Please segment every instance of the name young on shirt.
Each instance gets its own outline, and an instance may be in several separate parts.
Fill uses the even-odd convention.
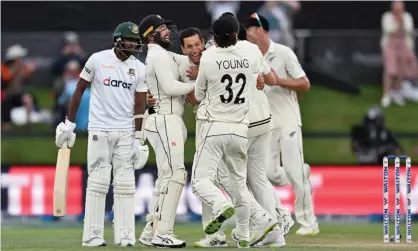
[[[132,83],[127,83],[123,81],[117,80],[112,80],[111,77],[110,77],[103,80],[103,83],[105,86],[120,87],[131,90]]]
[[[232,69],[236,69],[249,68],[249,60],[247,59],[241,59],[239,60],[224,60],[216,61],[219,70],[223,69],[225,70]]]

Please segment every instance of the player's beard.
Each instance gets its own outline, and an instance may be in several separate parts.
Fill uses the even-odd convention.
[[[172,48],[173,46],[173,42],[171,40],[167,41],[167,40],[161,38],[161,33],[159,32],[157,32],[155,36],[155,42],[159,45],[165,49],[167,49],[167,50]]]

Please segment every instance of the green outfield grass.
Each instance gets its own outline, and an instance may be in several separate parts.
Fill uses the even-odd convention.
[[[380,86],[364,85],[361,88],[361,95],[356,96],[334,91],[323,87],[313,85],[309,92],[300,94],[299,100],[302,116],[303,127],[306,132],[348,132],[353,124],[361,122],[364,115],[369,107],[380,104],[381,90]],[[418,132],[418,116],[415,115],[418,113],[418,104],[408,102],[405,107],[400,107],[395,105],[383,110],[385,113],[387,126],[392,130],[398,132]],[[31,90],[38,99],[40,106],[46,108],[52,108],[52,100],[47,89],[38,88]],[[194,115],[190,106],[186,106],[184,116],[184,120],[189,131],[194,131],[195,127]],[[42,127],[36,129],[45,131],[53,129]]]
[[[303,127],[303,132],[348,132],[353,124],[360,123],[367,109],[380,102],[380,88],[375,86],[363,86],[359,96],[354,96],[337,92],[321,87],[313,86],[308,93],[303,93],[300,97],[300,104],[302,113]],[[1,162],[6,164],[47,163],[54,164],[56,160],[56,149],[53,136],[49,138],[32,138],[2,139],[1,144]],[[349,138],[308,138],[304,137],[304,150],[306,162],[316,164],[352,164],[357,162],[351,151]],[[396,132],[418,132],[418,104],[407,103],[406,107],[399,107],[395,106],[385,109],[386,121],[389,128]],[[72,153],[72,163],[85,163],[87,143],[86,138],[78,137]],[[413,162],[418,161],[418,151],[413,149],[418,147],[418,138],[400,139],[401,144],[405,148],[406,154],[412,157]],[[52,108],[52,102],[47,89],[33,89],[32,91],[38,99],[41,107],[46,108]],[[32,125],[13,129],[17,132],[54,132],[54,129],[45,125]],[[186,106],[184,119],[189,132],[193,134],[195,129],[195,121],[191,106]],[[194,137],[186,141],[185,162],[192,162],[194,151]],[[150,158],[150,163],[155,163],[154,154]]]
[[[54,138],[48,139],[14,139],[2,140],[1,151],[1,162],[5,164],[55,164],[58,150],[55,145]],[[351,153],[350,140],[345,138],[339,139],[320,139],[304,138],[304,154],[306,162],[312,164],[351,164],[356,163],[355,156]],[[87,155],[87,138],[77,138],[76,142],[72,150],[71,157],[71,162],[75,164],[81,164],[86,163]],[[403,139],[399,141],[404,147],[409,157],[410,155],[414,164],[418,161],[418,154],[413,152],[414,147],[417,147],[418,143],[416,139]],[[195,143],[194,139],[188,139],[185,145],[185,163],[192,163],[195,150]],[[152,147],[150,157],[148,163],[155,163],[155,156]]]
[[[283,250],[307,251],[326,250],[340,251],[363,250],[377,251],[386,250],[418,250],[418,245],[417,230],[418,224],[415,223],[413,227],[413,244],[383,244],[382,239],[382,224],[369,224],[353,225],[349,224],[341,225],[321,225],[321,233],[316,236],[303,237],[294,235],[295,228],[293,228],[287,237],[287,246]],[[84,250],[89,249],[81,246],[82,225],[75,227],[56,227],[52,226],[44,227],[21,227],[13,228],[3,227],[1,235],[2,242],[1,244],[2,250],[25,251],[54,251],[58,250],[63,251],[71,251]],[[184,250],[193,250],[193,242],[198,240],[204,235],[200,225],[194,224],[176,226],[175,232],[178,237],[186,240],[187,246]],[[107,247],[94,248],[94,250],[121,250],[121,248],[114,246],[112,229],[108,226],[105,230],[105,240],[109,243]],[[134,249],[138,249],[147,251],[157,249],[145,247],[138,243]],[[228,241],[228,247],[235,248],[236,246],[233,242]],[[138,237],[143,226],[137,226],[137,235]],[[229,232],[231,231],[230,227],[226,237],[230,240]],[[223,250],[221,249],[209,249],[212,250]]]

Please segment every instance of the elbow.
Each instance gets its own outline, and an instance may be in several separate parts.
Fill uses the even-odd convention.
[[[194,95],[197,102],[201,102],[204,98],[206,96],[202,93],[197,92],[195,91]]]
[[[310,90],[310,85],[311,87],[309,79],[306,77],[304,77],[303,80],[303,84],[301,86],[300,90],[306,92]]]

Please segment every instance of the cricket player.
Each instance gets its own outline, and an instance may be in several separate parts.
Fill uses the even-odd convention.
[[[148,116],[145,124],[146,136],[155,152],[158,170],[158,177],[155,184],[152,202],[152,211],[147,217],[147,224],[140,237],[139,241],[145,245],[153,245],[159,247],[185,247],[187,243],[174,235],[173,230],[178,203],[187,179],[187,172],[184,165],[184,145],[187,133],[182,117],[184,109],[184,96],[194,88],[194,83],[179,82],[179,70],[173,54],[167,50],[172,47],[173,43],[170,39],[172,22],[164,20],[160,15],[149,15],[141,21],[139,27],[141,38],[148,46],[148,52],[146,60],[146,72],[147,82],[150,92],[158,100],[154,107],[155,113]]]
[[[271,136],[271,145],[270,149],[271,153],[269,168],[278,168],[280,165],[280,155],[282,160],[282,165],[287,177],[293,188],[296,196],[295,207],[295,215],[297,222],[301,225],[295,234],[302,235],[314,235],[319,233],[318,223],[313,209],[312,196],[311,194],[312,190],[308,175],[305,164],[304,166],[301,127],[301,120],[299,107],[297,99],[297,92],[309,91],[310,83],[297,58],[293,51],[288,47],[275,43],[269,39],[269,28],[268,21],[263,17],[255,13],[248,19],[247,26],[247,37],[249,41],[257,44],[269,65],[273,68],[276,73],[276,84],[279,86],[266,86],[265,91],[267,95],[272,114],[273,128]]]
[[[270,144],[271,114],[267,98],[263,91],[258,89],[253,84],[250,89],[250,95],[249,102],[250,106],[249,113],[248,145],[247,182],[248,186],[255,198],[256,205],[252,205],[251,219],[254,224],[253,225],[257,224],[255,212],[256,214],[259,203],[263,209],[265,209],[270,217],[276,217],[275,204],[275,199],[274,188],[268,180],[266,174],[266,161],[268,154],[265,150],[265,145]],[[275,78],[270,68],[265,61],[262,54],[257,46],[245,40],[237,41],[236,46],[246,51],[255,68],[253,69],[256,79],[260,74],[265,77],[260,79],[265,80],[267,85],[275,85]],[[251,246],[255,244],[257,246],[283,247],[286,245],[282,230],[277,227],[272,232],[268,233],[265,239],[258,244],[250,243]],[[226,191],[231,190],[228,177],[228,172],[223,171],[222,165],[218,174],[218,182]],[[239,27],[239,23],[233,14],[226,12],[219,19],[235,22]]]
[[[225,223],[217,233],[212,235],[208,235],[203,239],[194,243],[193,246],[198,247],[227,247],[225,232]],[[265,118],[259,120],[257,114],[260,113],[261,108],[259,104],[263,102],[259,101],[257,97],[252,97],[253,105],[250,109],[254,115],[250,116],[250,121],[252,116],[256,125],[261,121],[263,122],[257,129],[265,127],[266,133],[269,133],[270,129],[269,122],[263,123],[265,121],[270,119],[270,112],[267,108]],[[232,190],[229,184],[228,171],[222,160],[221,163],[220,168],[217,173],[216,186],[220,185],[232,199]],[[269,215],[275,215],[275,210],[272,198],[273,194],[273,189],[271,185],[268,181],[263,167],[262,172],[258,171],[248,177],[257,180],[260,172],[264,183],[270,186],[271,196],[270,194],[260,190],[260,193],[267,194],[265,202],[270,201],[271,203],[271,209]],[[199,109],[197,111],[196,124],[197,128],[196,133],[196,141],[199,141],[200,136],[199,129],[199,125],[201,125],[207,121],[206,112],[206,107],[203,100],[199,105]],[[259,67],[264,60],[257,46],[251,43],[239,41],[237,44],[244,44],[243,49],[251,51],[254,50],[256,51],[253,63]],[[251,210],[251,220],[256,221],[268,214],[252,197]],[[202,209],[202,223],[205,228],[209,221],[213,210],[203,202]],[[190,39],[186,40],[197,45],[201,44],[202,40],[193,30],[187,29],[180,34],[181,40],[184,34],[194,35]],[[274,75],[270,73],[270,69],[265,62],[265,67],[267,70],[266,79],[273,83],[275,82]],[[240,25],[232,13],[224,13],[221,17],[227,17],[232,14],[230,21],[235,22],[238,27]],[[268,103],[267,99],[262,91],[257,91],[264,96],[264,106],[268,108]],[[285,246],[284,238],[283,241],[277,246]],[[185,41],[182,40],[182,46],[184,46]],[[258,75],[259,70],[257,67],[256,71]],[[249,149],[249,154],[254,151]],[[185,45],[191,47],[190,43]],[[186,53],[185,49],[182,47],[184,53]],[[254,85],[252,89],[256,90]],[[267,144],[270,142],[265,142],[263,143]],[[263,159],[263,155],[261,155],[261,159]],[[267,124],[267,127],[262,125]]]
[[[134,168],[142,168],[146,163],[148,156],[148,147],[144,144],[142,126],[142,118],[145,111],[145,102],[147,88],[145,82],[145,66],[132,55],[140,50],[140,39],[138,26],[131,22],[124,22],[117,26],[113,35],[114,41],[114,48],[95,53],[88,60],[82,72],[74,94],[71,100],[66,121],[59,124],[56,130],[56,145],[61,148],[64,144],[71,148],[75,143],[74,120],[84,91],[91,83],[91,93],[88,132],[88,175],[83,236],[83,246],[107,246],[104,237],[104,222],[105,200],[110,184],[112,170],[113,172],[114,212],[114,240],[116,245],[125,246],[135,246],[135,229],[134,200],[135,187]]]
[[[201,57],[198,77],[196,81],[195,96],[196,100],[200,101],[206,98],[208,102],[206,106],[208,122],[204,123],[200,131],[202,137],[194,159],[192,179],[192,187],[194,194],[213,209],[213,217],[208,223],[205,229],[205,233],[214,234],[221,228],[222,223],[237,212],[237,227],[232,237],[239,247],[249,247],[250,241],[249,232],[250,204],[249,200],[251,196],[246,185],[247,144],[249,100],[249,91],[252,85],[256,84],[252,62],[246,55],[246,51],[236,46],[239,27],[238,22],[232,22],[228,20],[218,19],[212,24],[212,32],[217,47],[206,50]],[[234,208],[215,185],[219,163],[222,158],[226,162],[230,175]],[[257,242],[263,239],[268,232],[278,224],[270,218],[265,217],[263,229],[254,233],[251,241]]]

